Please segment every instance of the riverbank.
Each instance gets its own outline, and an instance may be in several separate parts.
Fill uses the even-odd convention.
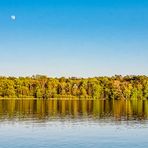
[[[123,76],[104,77],[82,78],[74,78],[76,77],[68,78],[63,78],[65,77],[57,78],[49,78],[51,77],[36,75],[38,76],[26,77],[21,77],[17,78],[13,77],[0,77],[0,97],[3,98],[41,98],[45,99],[52,98],[69,98],[76,99],[74,98],[101,99],[111,100],[116,99],[114,100],[123,99],[125,100],[130,99],[147,99],[148,97],[148,77],[146,76]]]

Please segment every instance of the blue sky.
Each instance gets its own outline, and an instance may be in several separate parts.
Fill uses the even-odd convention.
[[[66,76],[89,77],[106,75],[111,76],[116,74],[129,75],[134,74],[139,75],[143,74],[148,75],[148,0],[0,0],[0,75],[13,76],[30,76],[36,74],[42,74],[54,77]],[[11,15],[16,15],[16,21],[11,20]]]

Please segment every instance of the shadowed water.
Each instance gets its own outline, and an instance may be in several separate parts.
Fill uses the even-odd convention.
[[[115,100],[111,101],[107,100],[68,100],[70,99],[59,100],[27,99],[0,99],[0,148],[29,148],[39,148],[37,147],[46,148],[50,147],[55,148],[84,148],[82,147],[89,148],[109,148],[107,147],[114,148],[122,147],[133,148],[148,148],[147,136],[148,138],[148,124],[147,120],[148,116],[148,100]]]

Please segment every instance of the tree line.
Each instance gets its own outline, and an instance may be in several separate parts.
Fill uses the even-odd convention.
[[[45,76],[39,75],[35,75],[37,76],[27,77],[0,77],[0,97],[3,98],[83,98],[104,99],[147,99],[148,97],[148,77],[146,76],[124,76],[116,75],[112,77],[104,77],[82,78],[78,78],[74,77],[68,78],[60,77],[62,78],[52,78]]]

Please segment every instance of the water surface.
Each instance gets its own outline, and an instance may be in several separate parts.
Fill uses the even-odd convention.
[[[48,148],[50,147],[55,148],[59,147],[60,148],[101,148],[117,148],[121,147],[134,148],[148,148],[147,136],[148,138],[148,124],[147,120],[148,114],[148,109],[147,100],[125,100],[116,100],[112,101],[106,100],[68,100],[70,99],[59,100],[27,99],[0,99],[0,148],[39,148]]]

